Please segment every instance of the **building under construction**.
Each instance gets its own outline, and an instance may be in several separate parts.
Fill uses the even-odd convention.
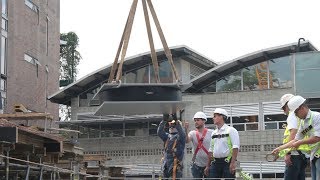
[[[217,106],[226,109],[230,115],[228,123],[239,131],[241,144],[239,159],[241,168],[257,177],[282,177],[284,170],[284,162],[280,160],[276,162],[267,162],[265,156],[282,142],[286,118],[280,108],[279,100],[282,95],[288,93],[298,94],[308,98],[311,109],[318,111],[319,107],[320,88],[316,80],[320,72],[320,52],[308,41],[301,41],[254,52],[229,61],[219,65],[204,56],[185,46],[171,48],[175,65],[183,83],[191,83],[192,85],[182,92],[182,101],[191,102],[184,110],[182,120],[192,122],[193,114],[198,111],[203,111],[208,115],[207,127],[214,128],[212,120],[212,112]],[[67,122],[60,122],[60,126],[83,132],[78,137],[85,154],[104,154],[112,158],[106,166],[123,167],[124,176],[136,176],[141,177],[159,172],[159,162],[161,157],[163,145],[161,140],[156,135],[157,126],[161,120],[162,116],[158,114],[149,114],[132,116],[120,115],[112,115],[98,116],[94,115],[99,106],[90,106],[90,102],[101,85],[108,77],[111,66],[107,66],[90,74],[76,82],[52,95],[49,99],[53,102],[71,105],[72,111],[72,120]],[[123,83],[149,83],[153,82],[150,53],[143,53],[126,59],[124,64],[126,68],[123,74]],[[158,50],[157,55],[160,62],[160,77],[173,82],[176,81],[167,65],[168,63],[163,50]],[[187,145],[185,162],[186,167],[192,156],[191,145]],[[190,177],[190,169],[185,167],[185,176]]]
[[[112,114],[97,115],[100,105],[95,96],[109,78],[112,71],[112,64],[95,71],[58,91],[59,63],[59,0],[48,3],[43,1],[13,1],[3,0],[2,7],[1,55],[1,95],[1,107],[4,113],[0,118],[0,179],[38,178],[43,179],[96,179],[104,177],[136,178],[157,177],[160,172],[160,162],[164,145],[156,133],[157,127],[162,118],[162,114],[152,113],[129,115],[125,112]],[[311,42],[300,39],[298,42],[260,50],[220,64],[184,45],[169,48],[178,77],[172,71],[166,48],[141,54],[127,58],[123,63],[120,79],[123,84],[151,84],[159,81],[163,83],[175,83],[178,79],[184,84],[190,84],[181,89],[182,99],[187,105],[181,112],[181,120],[192,123],[193,114],[198,111],[203,111],[208,115],[207,128],[214,128],[211,117],[214,109],[218,107],[226,109],[230,115],[227,123],[239,131],[241,144],[239,156],[240,168],[258,178],[283,178],[284,161],[267,162],[265,156],[282,142],[283,131],[286,118],[280,109],[279,98],[286,93],[299,94],[309,99],[308,103],[312,110],[320,111],[320,87],[318,79],[320,72],[320,54]],[[56,123],[58,119],[58,104],[70,105],[72,113],[70,121]],[[186,147],[185,167],[187,167],[192,158],[191,145]],[[158,78],[155,74],[152,61],[155,55],[158,61]],[[184,177],[191,177],[190,169],[184,167]],[[48,94],[51,102],[47,101]]]

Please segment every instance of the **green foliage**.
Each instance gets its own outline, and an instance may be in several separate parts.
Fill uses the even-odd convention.
[[[79,43],[79,39],[77,35],[73,32],[68,32],[70,33],[61,33],[60,35],[60,39],[66,42],[66,44],[60,46],[60,80],[65,80],[70,82],[70,83],[74,81],[76,79],[77,73],[77,66],[78,66],[81,59],[82,58],[80,54],[76,49],[78,47]]]
[[[60,36],[60,40],[64,41],[67,43],[63,45],[60,45],[60,85],[63,84],[64,86],[74,82],[77,76],[78,70],[77,72],[77,67],[79,63],[82,58],[80,54],[76,49],[78,47],[79,43],[79,39],[77,35],[73,32],[68,32],[70,33],[61,33]],[[72,119],[71,118],[71,107],[67,106],[61,105],[59,109],[60,109],[60,120],[64,121]]]

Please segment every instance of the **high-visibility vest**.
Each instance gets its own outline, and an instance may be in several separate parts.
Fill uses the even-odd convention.
[[[313,134],[315,130],[314,131],[314,127],[312,127],[313,118],[314,114],[311,110],[310,112],[311,112],[310,122],[309,120],[309,125],[306,129],[305,128],[302,132],[304,136],[304,138],[308,138],[310,137],[307,132],[311,131]],[[318,146],[320,146],[320,142],[316,142],[318,143],[310,144],[305,144],[308,146],[309,150],[309,152],[314,148]],[[320,150],[319,148],[315,154],[315,156],[318,156],[319,158],[320,154]],[[304,121],[301,121],[302,126],[304,126]]]
[[[285,130],[284,135],[283,144],[285,144],[289,142],[290,134],[291,134],[289,129],[288,126],[287,126]],[[297,150],[307,153],[311,152],[310,151],[310,149],[308,145],[304,144],[305,145],[300,145]],[[292,148],[289,148],[282,150],[279,152],[279,156],[282,157],[283,157],[292,150]],[[298,126],[299,128],[301,122],[302,126],[303,126],[302,122],[304,121],[302,120],[296,116],[296,117],[298,121]]]
[[[227,133],[224,135],[227,135],[227,142],[229,150],[229,154],[225,160],[226,162],[230,162],[230,160],[232,156],[232,144],[230,136],[230,129],[228,126]],[[214,150],[214,139],[216,138],[212,138],[211,142],[212,148],[213,152]],[[213,132],[217,132],[218,131],[217,129]],[[214,153],[212,158],[214,159]]]

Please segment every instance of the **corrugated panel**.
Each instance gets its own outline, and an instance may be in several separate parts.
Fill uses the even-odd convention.
[[[281,102],[277,101],[275,102],[264,102],[263,105],[263,113],[264,115],[279,114],[283,114],[283,111],[281,110],[280,103]]]
[[[280,162],[240,162],[240,166],[244,172],[246,172],[252,174],[256,174],[263,173],[261,174],[268,173],[283,173],[285,168],[285,163],[282,161],[278,161]]]
[[[203,107],[203,111],[206,115],[208,117],[212,117],[213,115],[214,110],[217,108],[221,108],[225,109],[228,113],[230,116],[231,112],[231,109],[229,105],[227,106],[223,106],[223,105],[221,106],[205,106]]]
[[[246,105],[237,105],[231,106],[232,114],[232,116],[241,116],[258,115],[259,113],[259,105],[257,104],[250,104]]]

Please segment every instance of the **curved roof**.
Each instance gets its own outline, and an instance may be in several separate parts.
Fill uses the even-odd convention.
[[[110,64],[97,70],[76,81],[55,93],[49,96],[48,99],[52,102],[61,104],[70,105],[71,98],[83,93],[88,92],[100,86],[100,84],[104,82],[108,79],[112,64]],[[207,71],[218,64],[201,54],[188,47],[184,45],[178,46],[170,47],[171,52],[174,59],[178,57],[183,57],[183,59]],[[123,72],[133,70],[147,65],[151,63],[151,55],[149,51],[144,53],[140,54],[126,58],[123,65]],[[158,61],[162,61],[167,59],[163,49],[156,50]]]
[[[261,62],[282,57],[287,56],[293,53],[299,52],[318,51],[309,41],[303,41],[299,44],[301,48],[298,48],[298,43],[293,43],[261,50],[242,56],[230,61],[221,64],[203,73],[189,82],[193,85],[184,91],[186,92],[193,93],[202,92],[202,89],[212,84],[216,80],[218,80],[223,77],[239,70],[253,65]]]

